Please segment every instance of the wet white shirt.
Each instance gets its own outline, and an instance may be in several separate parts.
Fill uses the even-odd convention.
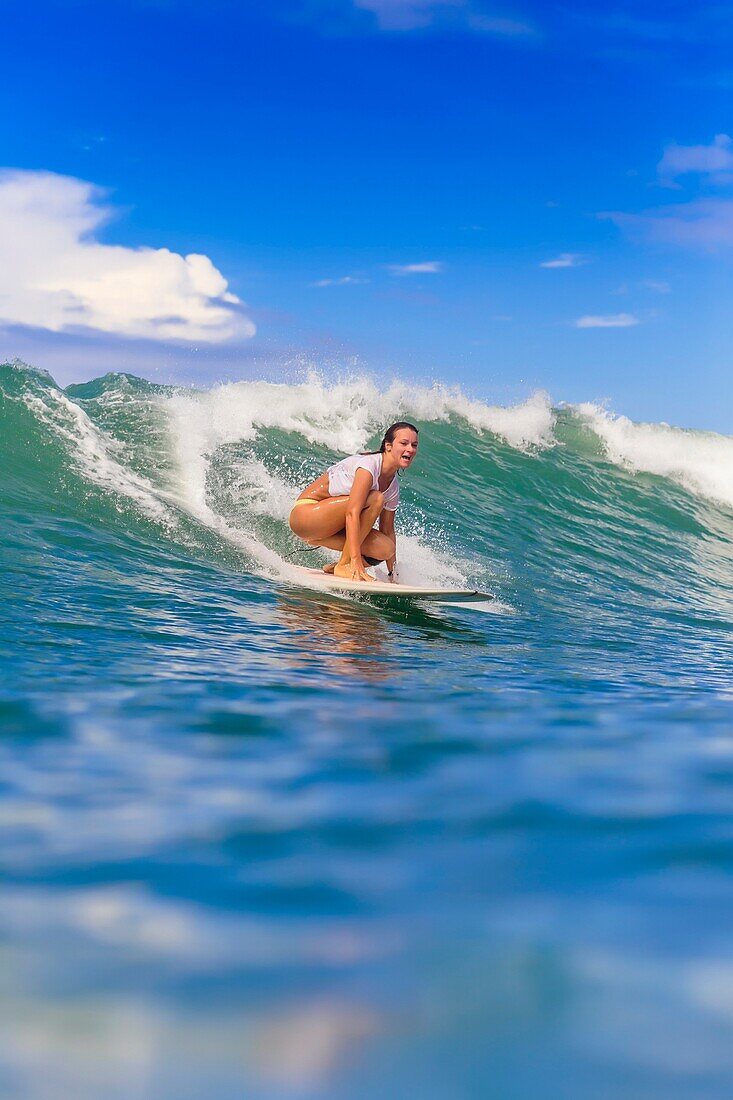
[[[359,454],[351,456],[335,464],[328,469],[329,485],[329,495],[334,496],[349,495],[353,484],[355,474],[357,469],[365,469],[372,475],[372,490],[378,490],[382,466],[382,453],[376,454]],[[392,481],[384,491],[384,509],[396,512],[400,498],[398,479],[396,473]]]

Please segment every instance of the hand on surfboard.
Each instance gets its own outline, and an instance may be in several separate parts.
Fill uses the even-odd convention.
[[[334,575],[343,579],[358,581],[362,581],[374,583],[375,578],[368,573],[363,563],[359,565],[353,562],[349,562],[346,566],[340,566],[337,564],[334,570]]]

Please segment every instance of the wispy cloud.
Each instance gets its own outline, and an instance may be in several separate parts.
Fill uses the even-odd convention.
[[[355,8],[369,12],[374,16],[378,27],[383,31],[403,32],[417,30],[437,25],[452,26],[475,33],[511,38],[535,37],[538,29],[528,21],[506,17],[497,13],[486,13],[476,0],[351,0]]]
[[[539,31],[533,24],[525,21],[486,15],[475,14],[468,16],[467,25],[472,30],[488,34],[513,38],[536,37]]]
[[[635,315],[628,313],[620,313],[611,315],[584,315],[574,321],[574,326],[579,329],[602,328],[622,328],[634,326],[640,323],[638,319]]]
[[[417,274],[438,274],[444,270],[444,264],[439,261],[427,261],[397,265],[399,264],[388,265],[388,269],[393,275],[400,276],[407,276]]]
[[[599,5],[600,11],[589,16],[583,16],[584,21],[595,24],[607,34],[614,34],[654,42],[664,42],[675,41],[684,36],[686,29],[689,33],[689,24],[683,24],[680,19],[662,20],[643,18],[621,11],[604,11]]]
[[[671,286],[667,281],[647,279],[642,281],[642,287],[660,294],[667,294],[671,293]]]
[[[578,253],[561,253],[558,257],[540,263],[539,266],[546,269],[573,268],[588,262],[586,257]]]
[[[386,30],[401,31],[419,29],[430,25],[438,14],[448,8],[459,9],[465,7],[465,0],[413,0],[352,0],[355,7],[372,13],[381,29]]]
[[[673,143],[667,146],[657,166],[658,175],[661,181],[668,184],[673,183],[681,176],[689,174],[697,174],[711,176],[733,172],[733,142],[728,134],[717,134],[710,145],[694,145],[686,146]]]
[[[726,134],[718,134],[709,145],[668,145],[657,166],[660,182],[681,192],[683,188],[676,181],[682,177],[691,177],[686,199],[636,212],[614,211],[601,212],[598,217],[612,222],[633,237],[665,244],[712,252],[730,250],[733,246],[733,199],[727,189],[733,184],[733,140]],[[700,183],[706,188],[701,191]]]
[[[733,200],[721,198],[705,198],[656,208],[636,214],[620,212],[607,212],[598,216],[612,222],[632,235],[658,242],[712,252],[725,250],[733,247]]]
[[[344,276],[339,278],[324,278],[311,283],[310,286],[314,288],[323,288],[348,285],[363,284],[369,280],[353,276]]]
[[[180,340],[218,343],[237,336],[248,337],[255,333],[254,323],[242,314],[240,300],[228,291],[226,280],[207,256],[194,253],[184,256],[163,248],[111,246],[95,241],[94,233],[114,215],[111,208],[102,204],[103,192],[88,182],[43,171],[0,170],[0,324],[24,325],[57,332],[86,328],[115,335],[165,341]]]

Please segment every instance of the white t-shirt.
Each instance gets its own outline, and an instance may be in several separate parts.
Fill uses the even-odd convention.
[[[382,453],[376,454],[359,454],[348,457],[332,466],[327,471],[329,478],[329,492],[331,496],[349,495],[352,487],[355,475],[357,469],[365,469],[372,475],[372,490],[378,490],[382,466]],[[400,495],[397,474],[384,491],[384,509],[396,512]]]

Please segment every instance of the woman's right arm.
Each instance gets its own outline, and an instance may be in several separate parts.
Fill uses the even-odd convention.
[[[365,566],[362,555],[361,515],[366,505],[367,498],[372,487],[372,475],[368,470],[361,468],[356,470],[346,509],[345,522],[346,543],[351,561],[351,565],[359,579],[371,580],[372,578],[365,574]]]

